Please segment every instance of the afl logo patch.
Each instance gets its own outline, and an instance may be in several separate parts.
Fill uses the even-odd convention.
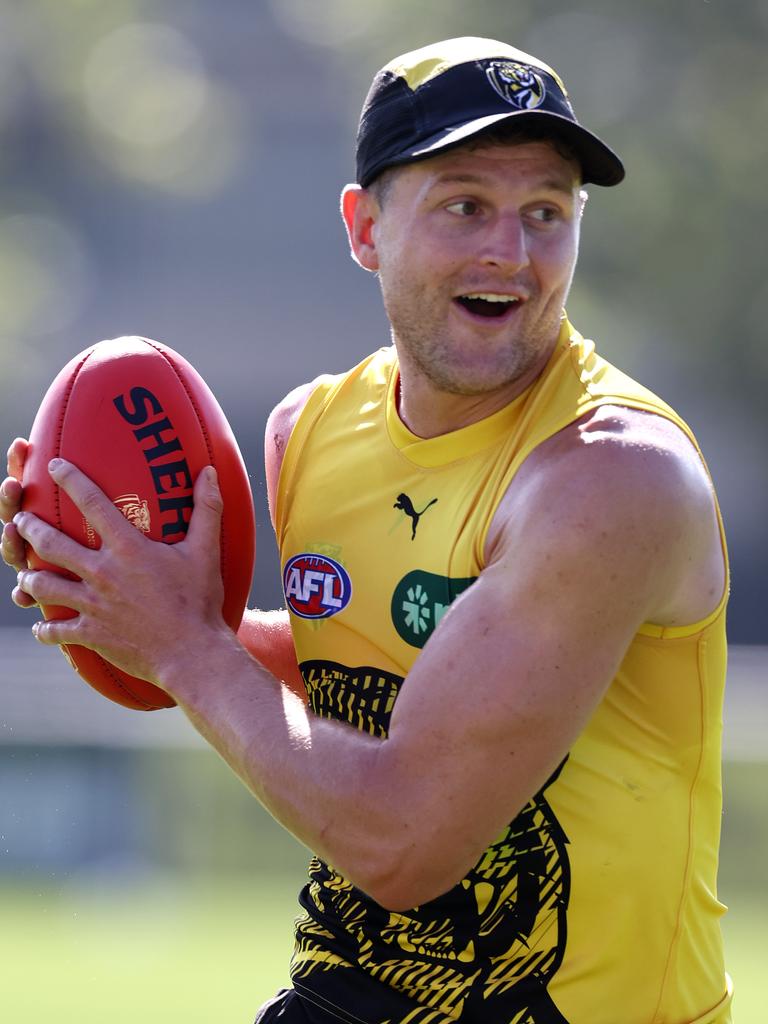
[[[292,557],[286,564],[283,575],[283,585],[286,602],[290,611],[301,618],[310,619],[320,619],[332,616],[342,611],[349,603],[352,593],[351,580],[344,567],[332,558],[318,554],[304,553]]]
[[[538,108],[545,100],[546,89],[543,79],[530,66],[510,61],[491,61],[486,68],[486,74],[490,83],[496,92],[509,104],[521,110],[530,110]]]

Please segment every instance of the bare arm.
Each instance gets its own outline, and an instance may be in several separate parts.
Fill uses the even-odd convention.
[[[147,675],[170,692],[195,724],[276,818],[306,844],[386,907],[406,908],[435,897],[455,884],[560,763],[604,694],[639,624],[697,617],[695,601],[716,605],[722,570],[711,490],[698,460],[685,439],[677,444],[604,423],[594,429],[568,428],[527,460],[500,508],[488,544],[488,564],[477,582],[453,603],[409,673],[393,712],[388,740],[381,741],[341,723],[314,717],[294,694],[253,661],[213,614],[206,596],[218,575],[210,538],[218,527],[219,497],[201,477],[188,540],[160,551],[137,534],[76,470],[66,467],[55,474],[106,540],[100,552],[86,551],[30,516],[22,516],[18,529],[47,557],[82,575],[82,584],[41,573],[24,573],[23,588],[35,597],[79,608],[80,619],[44,624],[38,636],[44,643],[85,642],[128,670]],[[182,641],[170,652],[164,638],[171,632]],[[184,586],[186,601],[179,609],[173,597]],[[119,635],[111,633],[111,621],[122,623]],[[127,604],[125,593],[143,596]]]

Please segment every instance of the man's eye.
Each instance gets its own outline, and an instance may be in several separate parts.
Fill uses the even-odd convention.
[[[446,209],[452,213],[462,217],[470,217],[476,214],[479,210],[479,205],[475,201],[467,200],[464,200],[447,205]]]
[[[558,215],[558,211],[551,207],[542,207],[531,210],[531,216],[536,220],[546,223],[554,221]]]

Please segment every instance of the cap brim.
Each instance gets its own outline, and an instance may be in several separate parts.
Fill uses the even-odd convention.
[[[524,110],[488,115],[465,123],[457,127],[444,129],[420,142],[387,162],[387,167],[429,158],[441,150],[458,145],[498,123],[515,118],[524,118],[537,121],[551,128],[553,134],[564,139],[574,149],[582,168],[582,182],[605,186],[615,186],[625,178],[625,170],[622,161],[606,144],[582,126],[556,113],[537,110]]]

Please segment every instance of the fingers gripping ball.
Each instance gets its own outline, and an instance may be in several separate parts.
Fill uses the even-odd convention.
[[[92,526],[48,474],[48,462],[57,456],[70,460],[100,486],[126,518],[149,538],[172,544],[185,538],[191,513],[193,484],[200,470],[210,463],[217,470],[224,506],[221,535],[221,561],[224,589],[223,618],[234,631],[238,628],[249,593],[255,554],[254,508],[248,477],[234,434],[209,387],[188,361],[167,346],[144,338],[126,337],[98,343],[72,359],[56,377],[40,405],[30,435],[30,447],[23,474],[23,506],[82,544],[97,549],[102,542]],[[92,651],[77,645],[63,645],[64,652],[81,677],[104,696],[129,708],[148,710],[174,706],[173,701],[161,688],[123,672]],[[71,618],[76,613],[60,606],[43,606],[45,619]],[[66,571],[46,563],[30,547],[28,554],[29,567]]]

